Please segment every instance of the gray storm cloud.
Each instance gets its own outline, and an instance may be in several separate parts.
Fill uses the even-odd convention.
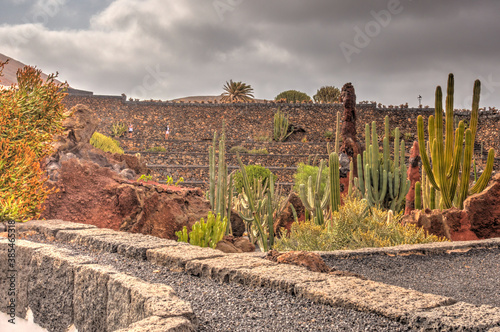
[[[197,0],[138,0],[94,1],[56,0],[20,1],[8,0],[0,14],[0,52],[27,63],[37,65],[47,72],[59,71],[61,79],[69,81],[72,86],[93,91],[98,94],[122,94],[141,98],[170,99],[191,95],[216,95],[222,93],[222,85],[230,79],[243,81],[254,86],[256,98],[272,99],[282,90],[297,89],[312,95],[323,85],[341,86],[348,81],[354,84],[359,100],[371,100],[387,104],[417,103],[417,96],[422,95],[424,104],[433,105],[435,85],[445,85],[448,72],[454,72],[456,79],[456,107],[467,107],[474,80],[479,77],[483,83],[482,106],[500,106],[500,72],[498,61],[500,22],[498,18],[500,2],[495,0],[473,2],[464,0],[422,1],[401,0],[349,1],[313,0],[309,1],[285,0],[264,1],[224,0],[207,1]]]

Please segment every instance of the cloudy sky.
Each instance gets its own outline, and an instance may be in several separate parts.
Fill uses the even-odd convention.
[[[67,80],[73,87],[93,91],[97,94],[125,94],[136,98],[165,100],[192,95],[219,95],[226,81],[231,79],[248,83],[253,87],[257,98],[273,99],[281,91],[292,89],[303,91],[312,96],[320,86],[329,85],[340,87],[347,82],[353,82],[359,101],[366,100],[397,105],[408,102],[412,107],[418,104],[417,96],[421,94],[423,105],[433,105],[435,86],[446,85],[448,72],[455,73],[456,108],[469,108],[474,79],[480,78],[483,84],[481,106],[500,106],[500,1],[496,0],[370,0],[156,0],[3,0],[0,15],[0,52],[28,64],[36,65],[47,73],[59,71],[61,80]]]

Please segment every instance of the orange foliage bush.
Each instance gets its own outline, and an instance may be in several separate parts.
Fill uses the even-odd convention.
[[[55,75],[50,75],[45,83],[41,78],[41,71],[29,66],[17,71],[18,86],[5,90],[0,90],[0,221],[10,220],[25,221],[38,218],[42,210],[42,204],[50,192],[44,185],[46,179],[40,166],[41,161],[52,152],[52,143],[54,136],[63,132],[62,121],[65,117],[63,103],[65,84],[58,84],[54,82]],[[5,64],[0,62],[0,75]]]

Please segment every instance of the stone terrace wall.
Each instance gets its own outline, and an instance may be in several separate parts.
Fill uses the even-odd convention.
[[[111,125],[117,122],[130,123],[134,124],[134,137],[143,141],[149,146],[149,142],[156,142],[163,139],[165,127],[168,123],[171,128],[171,138],[175,140],[211,140],[215,131],[221,131],[223,120],[226,124],[226,133],[229,140],[249,141],[263,136],[272,137],[274,112],[279,108],[289,114],[290,122],[296,127],[302,128],[305,132],[292,135],[289,140],[299,142],[306,136],[308,142],[327,142],[323,135],[327,131],[334,132],[337,111],[342,111],[343,107],[339,104],[284,104],[272,103],[238,104],[208,104],[135,101],[126,101],[126,96],[67,96],[64,102],[69,107],[79,104],[85,104],[95,111],[100,123],[98,130],[104,134],[110,135]],[[429,115],[434,114],[434,109],[404,109],[398,108],[378,109],[375,104],[357,104],[358,115],[357,124],[358,137],[363,141],[365,123],[377,120],[379,134],[383,135],[383,118],[389,116],[391,129],[399,126],[402,134],[408,134],[407,139],[416,139],[416,120],[419,115],[424,115],[425,123]],[[485,111],[480,113],[478,129],[478,141],[483,141],[486,149],[491,147],[500,152],[500,115],[495,111]],[[467,112],[457,112],[456,116],[460,119],[469,119]]]

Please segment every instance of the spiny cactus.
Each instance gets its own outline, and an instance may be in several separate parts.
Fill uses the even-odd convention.
[[[330,190],[330,185],[328,181],[322,198],[319,197],[320,187],[321,181],[321,177],[324,165],[324,161],[322,159],[320,162],[315,188],[313,185],[312,177],[309,176],[307,184],[307,194],[306,191],[306,187],[304,184],[300,184],[299,189],[299,195],[303,204],[307,211],[311,214],[313,219],[317,225],[322,225],[324,222],[323,208],[324,210],[328,203],[329,194]]]
[[[473,97],[470,127],[466,131],[464,121],[460,121],[454,135],[454,74],[449,74],[447,87],[445,133],[443,138],[443,111],[441,86],[436,87],[435,102],[435,116],[429,116],[428,127],[431,161],[425,148],[423,118],[420,114],[417,120],[418,137],[423,166],[429,182],[435,190],[439,192],[439,208],[447,209],[455,205],[458,209],[463,209],[463,203],[469,194],[481,192],[486,187],[489,181],[493,167],[494,155],[494,149],[489,150],[486,169],[473,187],[469,189],[470,172],[473,149],[477,128],[480,93],[481,85],[479,79],[474,82]],[[465,150],[462,159],[462,154],[465,138]],[[462,175],[459,182],[459,175],[461,169]]]
[[[227,217],[229,221],[232,207],[233,189],[233,174],[230,175],[228,180],[228,174],[227,165],[225,159],[225,135],[224,129],[219,139],[218,173],[216,174],[215,152],[217,143],[217,132],[214,133],[213,144],[209,149],[209,181],[210,181],[208,194],[211,208],[216,215],[220,214],[222,218]],[[230,222],[227,226],[226,234],[232,233]]]
[[[410,181],[406,180],[407,171],[405,163],[405,144],[404,140],[399,141],[400,133],[399,128],[394,129],[394,161],[390,162],[389,139],[389,119],[386,115],[385,122],[385,136],[383,140],[383,154],[381,159],[379,154],[378,137],[376,130],[376,123],[372,121],[372,128],[370,132],[370,125],[366,123],[365,130],[365,139],[366,149],[363,154],[363,162],[358,154],[358,178],[357,182],[358,189],[372,206],[382,206],[398,213],[401,208],[401,204],[410,187]]]
[[[278,142],[282,142],[286,140],[293,132],[293,127],[291,131],[288,118],[285,113],[281,112],[279,108],[274,116],[274,140]]]
[[[330,196],[330,210],[333,214],[333,212],[339,211],[340,205],[340,183],[339,158],[338,154],[335,152],[329,155],[329,174]],[[351,160],[351,171],[353,168]]]
[[[308,178],[307,188],[303,183],[299,187],[299,195],[304,206],[309,213],[311,213],[313,221],[318,225],[324,224],[324,210],[330,205],[330,212],[338,211],[340,206],[340,185],[339,162],[339,158],[336,152],[329,155],[329,174],[323,197],[319,196],[322,172],[324,165],[324,161],[321,159],[316,182],[316,187],[313,186],[312,176]]]
[[[246,222],[248,234],[253,243],[255,239],[263,251],[268,251],[274,244],[274,216],[280,214],[285,206],[281,201],[281,189],[278,185],[275,189],[274,177],[272,174],[263,184],[261,179],[255,179],[251,185],[248,175],[238,153],[237,158],[243,181],[243,192],[239,195],[238,204],[238,212],[241,218]]]
[[[186,225],[183,230],[175,233],[178,238],[178,242],[188,242],[188,236],[190,244],[202,247],[210,247],[215,249],[217,243],[222,240],[226,230],[227,224],[227,218],[223,217],[222,221],[219,213],[216,217],[209,211],[206,223],[203,218],[192,226],[192,230],[188,233]]]

